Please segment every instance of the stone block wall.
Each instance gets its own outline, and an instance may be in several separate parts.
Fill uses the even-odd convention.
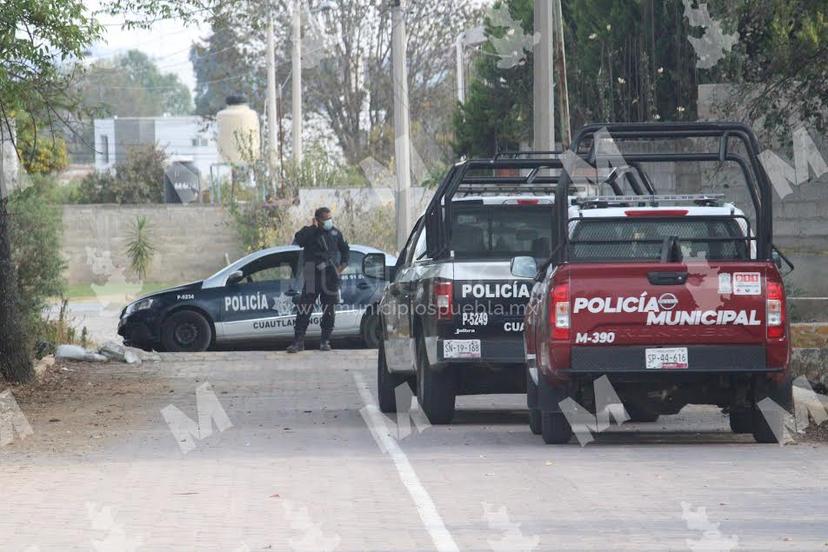
[[[65,205],[63,211],[63,254],[67,263],[66,278],[70,284],[95,282],[99,284],[104,283],[114,274],[116,278],[126,277],[130,281],[135,279],[135,275],[130,273],[126,249],[136,217],[145,216],[149,221],[153,244],[157,250],[146,280],[154,282],[185,282],[204,278],[225,265],[225,254],[233,261],[242,254],[241,246],[229,216],[219,207],[191,205]]]

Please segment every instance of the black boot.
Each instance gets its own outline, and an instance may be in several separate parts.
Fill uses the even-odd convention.
[[[300,339],[296,339],[287,349],[287,353],[296,353],[304,351],[304,342]]]
[[[323,351],[327,352],[332,350],[329,340],[325,339],[323,339],[320,343],[320,351]]]

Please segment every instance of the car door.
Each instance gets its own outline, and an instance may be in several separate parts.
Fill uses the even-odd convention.
[[[335,334],[352,336],[359,335],[362,318],[365,310],[375,299],[384,286],[385,281],[365,277],[362,266],[364,256],[362,252],[351,250],[349,264],[341,275],[341,293],[342,303],[337,306],[337,314]]]
[[[422,241],[424,250],[425,238],[422,219],[420,219],[414,229],[404,250],[401,254],[396,268],[394,280],[390,283],[383,300],[382,313],[385,326],[386,361],[390,371],[395,372],[414,372],[415,344],[412,328],[412,303],[417,284],[417,271],[413,262],[418,242]]]
[[[244,275],[241,282],[226,284],[221,313],[224,339],[231,341],[257,340],[292,335],[292,326],[291,319],[295,318],[293,298],[299,293],[297,275],[299,263],[299,250],[269,254],[255,259],[240,269]]]

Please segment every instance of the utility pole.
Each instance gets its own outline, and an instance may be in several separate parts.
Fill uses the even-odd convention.
[[[301,34],[302,30],[301,19],[301,0],[293,0],[292,11],[292,129],[293,161],[297,166],[301,164],[303,156],[302,129],[302,64],[301,57],[302,39]]]
[[[271,175],[277,175],[277,160],[279,144],[278,132],[277,128],[278,122],[277,95],[276,73],[275,68],[274,31],[272,16],[269,8],[268,10],[267,43],[266,54],[267,52],[267,105],[268,137],[267,158],[269,170]],[[281,188],[281,179],[279,179],[280,183],[279,187]]]
[[[486,42],[487,38],[484,26],[480,26],[471,28],[459,33],[455,41],[456,61],[457,96],[458,100],[461,104],[465,102],[465,91],[464,48],[468,46],[470,47],[477,46]]]
[[[534,0],[534,19],[536,32],[540,35],[539,41],[534,47],[533,84],[533,150],[555,150],[554,93],[554,77],[553,58],[554,54],[553,35],[553,13],[552,0]]]
[[[277,108],[276,106],[277,114],[278,136],[279,144],[278,151],[280,181],[284,184],[284,144],[283,119],[283,103],[282,86],[279,86],[277,90]]]
[[[402,0],[391,0],[392,14],[392,53],[394,104],[395,149],[395,160],[397,187],[396,208],[397,226],[396,230],[398,249],[402,250],[407,239],[410,228],[410,210],[409,206],[411,165],[410,154],[410,133],[408,92],[406,58],[406,35],[403,11]]]
[[[457,37],[455,41],[456,65],[456,78],[457,98],[459,103],[465,103],[464,56],[463,40],[466,32],[461,32]]]
[[[554,10],[553,14],[555,26],[554,34],[556,43],[555,48],[555,67],[557,70],[557,79],[559,86],[558,92],[559,102],[559,113],[561,124],[561,140],[563,149],[567,149],[571,143],[571,127],[568,94],[568,87],[566,63],[564,26],[562,13],[561,0],[553,0],[554,4]]]

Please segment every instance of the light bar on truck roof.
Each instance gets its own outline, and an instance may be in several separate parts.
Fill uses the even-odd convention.
[[[573,205],[607,204],[605,205],[637,203],[638,204],[647,204],[653,206],[658,206],[662,203],[689,203],[702,204],[721,205],[724,198],[724,194],[676,194],[672,195],[633,195],[611,196],[597,196],[578,198],[573,200]]]

